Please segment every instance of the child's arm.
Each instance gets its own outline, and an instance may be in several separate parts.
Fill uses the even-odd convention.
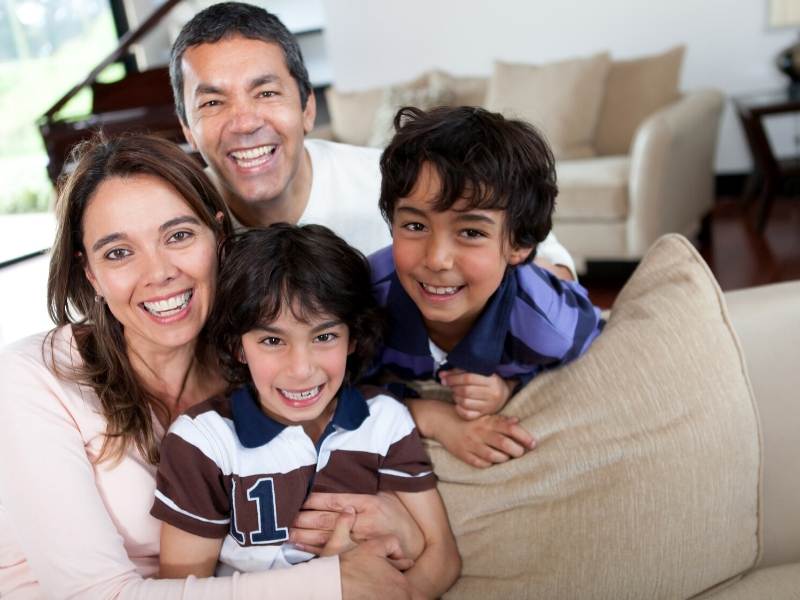
[[[405,401],[422,436],[434,439],[440,443],[452,454],[461,460],[475,467],[483,468],[521,456],[536,445],[534,438],[520,426],[517,418],[498,415],[485,415],[473,420],[466,421],[457,415],[454,405],[437,400],[420,399]]]
[[[518,384],[517,380],[506,380],[496,374],[486,376],[457,369],[453,369],[446,371],[441,371],[439,375],[441,382],[452,390],[456,413],[463,419],[472,420],[484,415],[494,414],[500,411],[509,399]]]
[[[461,560],[449,523],[445,508],[438,492],[435,487],[421,492],[397,492],[398,496],[415,519],[422,530],[425,540],[425,548],[414,564],[405,574],[415,592],[415,596],[425,598],[438,598],[450,588],[460,574]]]
[[[186,532],[167,523],[162,523],[160,542],[160,557],[159,578],[184,578],[190,575],[198,577],[209,577],[214,575],[223,540],[202,537]]]

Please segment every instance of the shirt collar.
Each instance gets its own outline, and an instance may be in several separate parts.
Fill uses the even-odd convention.
[[[504,276],[500,286],[489,299],[478,319],[466,336],[447,354],[447,365],[483,375],[491,375],[501,360],[506,337],[510,326],[510,315],[517,292],[517,285],[513,268],[509,268]],[[402,287],[395,273],[392,277],[387,302],[387,306],[390,316],[390,333],[387,339],[387,345],[399,351],[418,356],[430,356],[429,339],[420,311]]]
[[[254,448],[267,444],[280,434],[288,426],[275,420],[264,413],[249,384],[235,390],[231,397],[231,407],[234,426],[238,437],[243,446],[247,448]],[[344,386],[339,390],[338,401],[331,424],[342,429],[353,430],[359,427],[369,414],[369,407],[362,393],[353,386]]]

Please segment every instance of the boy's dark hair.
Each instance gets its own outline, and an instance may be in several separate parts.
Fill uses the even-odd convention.
[[[259,7],[239,2],[223,2],[209,7],[199,12],[182,28],[171,49],[169,69],[176,112],[182,123],[187,124],[183,88],[184,80],[181,64],[183,56],[188,48],[202,44],[213,44],[225,39],[237,36],[277,44],[282,49],[288,70],[298,85],[301,101],[301,107],[305,109],[308,97],[313,91],[299,45],[296,39],[276,16]]]
[[[513,247],[534,249],[550,232],[557,188],[554,156],[542,134],[532,125],[475,107],[439,107],[426,112],[413,106],[399,109],[394,119],[395,135],[380,157],[381,179],[380,208],[384,218],[391,225],[396,201],[410,195],[417,181],[423,163],[429,163],[436,171],[441,180],[441,189],[433,207],[439,211],[449,210],[460,198],[468,201],[467,209],[501,209],[506,211],[506,226],[508,238]],[[527,260],[531,259],[536,252],[531,252]]]
[[[365,257],[326,227],[318,225],[297,226],[284,223],[277,223],[265,228],[255,228],[231,236],[220,246],[220,266],[215,303],[208,321],[209,340],[217,349],[225,376],[231,384],[237,385],[251,381],[249,370],[240,360],[242,335],[262,324],[268,324],[277,318],[284,307],[289,307],[297,320],[306,321],[317,315],[328,314],[347,324],[350,340],[356,343],[354,352],[348,356],[345,383],[355,383],[370,365],[383,337],[385,321],[383,312],[373,297],[369,265]]]

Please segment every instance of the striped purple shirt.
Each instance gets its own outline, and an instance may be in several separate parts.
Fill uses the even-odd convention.
[[[471,331],[448,354],[442,369],[457,368],[483,375],[497,374],[506,379],[518,379],[524,384],[540,372],[566,363],[583,354],[604,326],[599,309],[590,303],[586,289],[576,282],[565,281],[531,263],[509,268],[496,292],[491,296]],[[378,301],[389,313],[390,329],[379,359],[379,367],[386,367],[402,379],[413,380],[435,378],[436,364],[430,350],[429,337],[419,310],[404,290],[396,275],[391,246],[369,256],[372,271],[373,293]]]

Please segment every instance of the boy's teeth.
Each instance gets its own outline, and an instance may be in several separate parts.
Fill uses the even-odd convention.
[[[274,145],[267,145],[254,148],[231,152],[231,156],[237,160],[252,160],[268,154],[274,153],[276,146]]]
[[[282,389],[279,390],[284,396],[291,400],[299,401],[308,399],[316,395],[320,391],[320,386],[317,386],[308,390],[298,392],[294,392]]]
[[[450,295],[454,294],[459,290],[459,286],[451,287],[453,286],[443,287],[432,286],[424,283],[420,283],[426,292],[437,295]]]
[[[145,309],[152,314],[162,317],[170,316],[178,313],[185,308],[192,295],[192,291],[190,290],[180,294],[176,295],[170,298],[153,302],[142,302]]]

